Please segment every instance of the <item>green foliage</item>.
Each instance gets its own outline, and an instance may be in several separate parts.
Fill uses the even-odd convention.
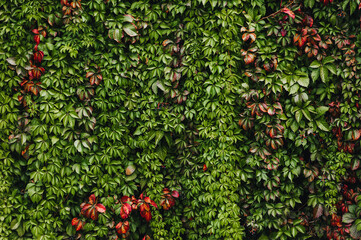
[[[361,96],[359,48],[361,44],[359,0],[239,1],[195,0],[181,1],[59,0],[1,0],[0,19],[0,139],[0,239],[99,239],[116,236],[116,229],[130,229],[128,239],[140,239],[147,235],[154,239],[357,239],[361,236],[360,184]],[[121,197],[142,195],[162,204],[163,208],[151,208],[152,220],[147,224],[138,216],[130,215],[128,224],[116,226],[120,220]],[[109,211],[81,227],[78,221],[71,223],[81,212],[80,204],[94,194]],[[173,202],[170,192],[179,192],[179,199]]]

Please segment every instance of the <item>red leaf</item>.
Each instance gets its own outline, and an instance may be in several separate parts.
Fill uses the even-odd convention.
[[[79,206],[82,208],[82,211],[86,211],[88,209],[92,206],[91,204],[83,203]]]
[[[72,225],[74,226],[78,224],[80,220],[77,218],[73,218],[72,221]]]
[[[205,163],[203,166],[203,171],[207,171],[208,168],[207,167]]]
[[[123,196],[121,199],[121,202],[124,203],[128,202],[130,199],[131,198],[127,196]]]
[[[84,222],[82,221],[80,221],[76,228],[76,231],[78,231],[82,229],[84,225]]]
[[[35,34],[39,34],[39,33],[38,29],[34,29],[31,31]]]
[[[151,201],[150,197],[145,197],[144,200],[146,203],[150,203]]]
[[[293,39],[294,43],[298,42],[301,36],[298,34],[296,34]]]
[[[44,55],[43,51],[36,51],[33,56],[35,62],[40,63],[41,63],[42,59],[43,59]]]
[[[151,199],[150,204],[156,208],[158,208],[157,204],[152,200]]]
[[[99,203],[99,204],[96,205],[96,210],[101,213],[103,213],[107,210],[106,209],[104,205]]]
[[[176,198],[180,197],[179,196],[179,192],[177,191],[172,191],[172,194],[171,195]]]
[[[306,22],[306,26],[307,25],[310,27],[314,26],[313,25],[313,18],[312,17],[307,15],[303,20],[305,24]]]
[[[121,218],[125,219],[128,218],[132,210],[132,209],[129,203],[126,203],[122,205],[120,212]]]
[[[286,30],[282,28],[280,32],[282,36],[282,37],[286,36],[287,32]]]
[[[150,210],[148,213],[147,211],[144,215],[145,220],[148,222],[151,220],[152,216]]]
[[[97,211],[93,208],[89,209],[90,213],[87,214],[90,215],[91,219],[96,220],[98,219],[98,215]]]
[[[280,11],[287,14],[293,19],[295,19],[295,15],[294,12],[287,8],[284,8]]]
[[[94,194],[92,194],[89,198],[89,203],[92,205],[96,203],[96,198]]]
[[[117,232],[120,234],[126,234],[128,232],[129,228],[129,222],[127,221],[123,222],[119,222],[116,226]]]
[[[299,46],[302,47],[307,41],[308,36],[307,38],[307,36],[303,36],[302,38],[301,36],[301,39],[299,43]]]
[[[38,46],[39,42],[40,44],[40,36],[39,35],[35,35],[34,38],[34,40]]]

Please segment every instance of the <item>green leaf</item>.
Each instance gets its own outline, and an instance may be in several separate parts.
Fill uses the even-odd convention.
[[[138,35],[134,26],[130,24],[126,24],[128,25],[124,26],[123,30],[127,33],[126,34],[130,36],[130,37],[134,37]]]
[[[361,231],[361,219],[357,219],[355,222],[355,224],[357,227],[357,231]]]
[[[325,65],[330,72],[335,75],[337,74],[337,70],[335,65],[331,64],[326,64],[328,65]]]
[[[350,15],[352,15],[357,8],[358,4],[356,1],[350,1]]]
[[[142,130],[142,126],[138,126],[134,133],[132,134],[135,136],[141,135],[142,133],[141,128]]]
[[[296,132],[298,130],[299,126],[297,122],[297,121],[294,120],[291,125],[292,126],[290,126],[293,132]]]
[[[312,117],[310,113],[307,109],[302,109],[302,112],[305,117],[310,121],[312,121]]]
[[[127,14],[122,17],[123,19],[123,21],[127,22],[131,22],[130,23],[134,21],[134,19],[131,15]]]
[[[296,225],[298,226],[295,226],[299,232],[304,233],[305,233],[305,227],[301,225]]]
[[[159,142],[162,138],[164,136],[164,132],[160,131],[157,131],[156,133],[155,142],[156,147],[157,146]]]
[[[315,81],[319,78],[320,74],[320,70],[318,69],[314,69],[313,71],[312,69],[311,76],[312,80]]]
[[[74,143],[74,145],[79,152],[82,152],[83,148],[82,150],[82,145],[80,140],[76,140]]]
[[[358,226],[355,224],[353,224],[350,228],[350,236],[354,238],[352,239],[360,239],[361,235],[361,232],[357,230]]]
[[[328,56],[322,60],[323,65],[334,62],[335,60],[333,57],[329,56]]]
[[[120,41],[122,37],[122,33],[119,29],[115,29],[111,31],[113,31],[113,39],[118,42],[120,42]]]
[[[72,170],[76,172],[78,175],[80,172],[81,166],[79,165],[81,164],[75,164],[72,166]]]
[[[134,180],[137,176],[137,174],[135,173],[131,175],[125,177],[125,181],[128,182]]]
[[[315,60],[311,63],[310,67],[313,68],[318,68],[322,65],[317,61]]]
[[[309,77],[307,76],[301,76],[300,78],[299,76],[298,83],[298,84],[304,87],[308,87],[309,83]]]
[[[325,84],[328,79],[328,69],[326,67],[322,66],[321,68],[320,66],[320,75],[321,79]]]
[[[48,50],[53,51],[54,47],[55,46],[51,43],[47,42],[48,43],[45,43]]]
[[[322,115],[324,115],[329,109],[329,107],[325,106],[319,106],[316,110],[317,114]]]
[[[25,228],[24,224],[20,224],[20,227],[17,228],[18,235],[21,237],[22,236],[25,234]]]
[[[294,227],[291,228],[291,233],[294,238],[297,234],[297,229]]]
[[[52,136],[51,139],[52,145],[55,145],[59,140],[60,139],[55,136]]]
[[[313,8],[314,4],[315,4],[315,0],[305,0],[304,2],[304,6],[309,8]]]
[[[296,83],[290,88],[289,93],[291,95],[295,93],[299,90],[299,85]]]
[[[18,219],[15,219],[11,222],[10,227],[12,230],[16,230],[19,226],[21,222],[22,221],[18,221]]]
[[[302,120],[302,114],[301,110],[298,110],[295,114],[295,118],[298,123]]]
[[[346,213],[344,214],[343,214],[342,218],[342,222],[348,224],[354,222],[356,220],[356,216],[355,218],[354,214],[350,213]]]
[[[14,65],[15,67],[16,63],[15,59],[16,61],[15,57],[9,57],[11,58],[7,58],[6,60],[10,65]]]
[[[329,124],[323,119],[319,119],[321,120],[316,120],[316,125],[317,123],[318,128],[324,131],[329,131],[330,129]]]

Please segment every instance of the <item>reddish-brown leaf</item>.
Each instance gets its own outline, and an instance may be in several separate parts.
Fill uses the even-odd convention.
[[[313,210],[313,218],[316,219],[320,217],[323,213],[323,206],[320,204],[318,204]]]
[[[295,19],[295,15],[294,12],[287,8],[284,8],[280,11],[287,14],[293,19]]]
[[[244,58],[244,60],[247,65],[252,63],[253,61],[254,63],[255,58],[255,54],[249,53],[247,53]]]
[[[87,72],[86,74],[86,78],[88,78],[94,75],[94,72]]]

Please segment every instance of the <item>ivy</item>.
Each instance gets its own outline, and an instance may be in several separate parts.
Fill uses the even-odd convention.
[[[69,0],[52,1],[47,0],[3,0],[0,18],[0,71],[0,235],[4,239],[228,239],[359,239],[361,234],[360,197],[360,142],[361,138],[360,113],[359,47],[361,43],[359,13],[360,4],[358,0],[228,1],[206,0],[171,1]]]

